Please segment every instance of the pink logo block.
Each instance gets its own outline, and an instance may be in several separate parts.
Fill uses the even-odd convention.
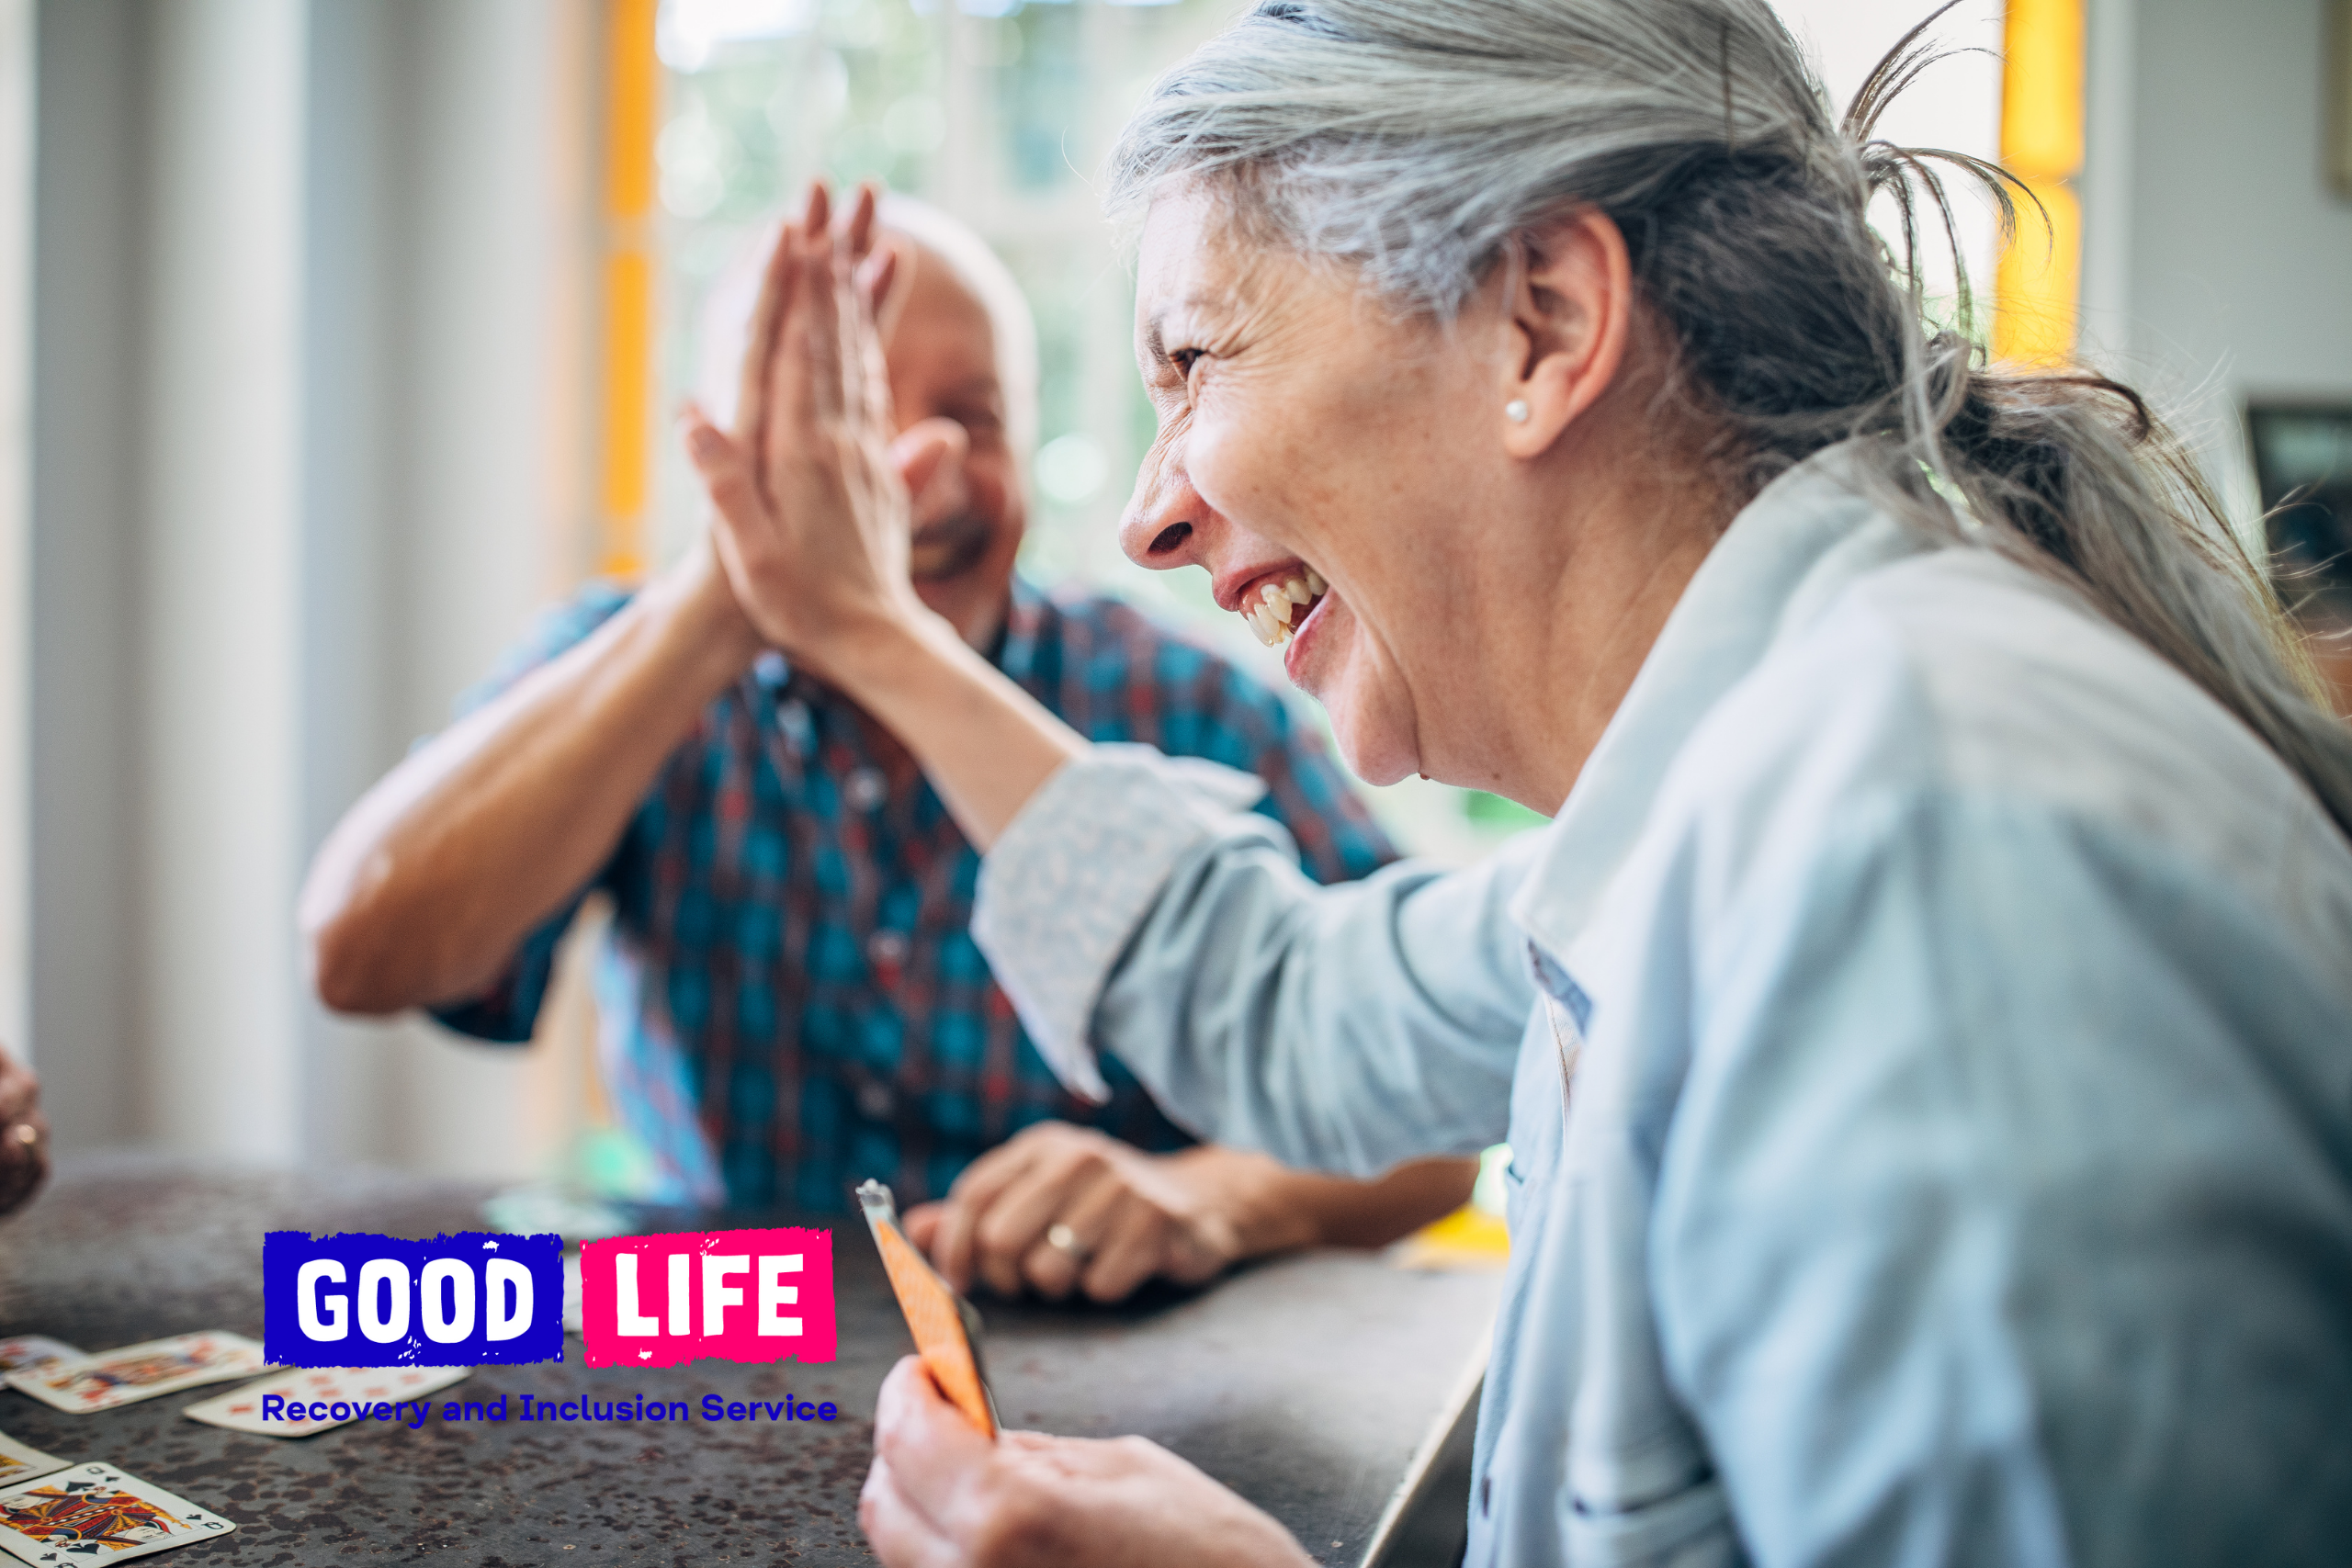
[[[827,1362],[835,1358],[836,1328],[831,1231],[794,1227],[622,1237],[590,1243],[582,1251],[582,1306],[586,1366],[668,1367],[707,1357],[758,1364],[794,1359],[804,1363]]]

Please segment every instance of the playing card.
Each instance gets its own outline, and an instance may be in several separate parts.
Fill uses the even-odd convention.
[[[471,1375],[468,1368],[379,1368],[290,1370],[187,1406],[182,1414],[195,1419],[234,1430],[276,1438],[303,1438],[362,1419],[362,1413],[421,1400]],[[279,1415],[265,1419],[263,1401],[266,1394],[284,1398],[286,1406],[272,1406]],[[409,1420],[409,1411],[381,1416],[383,1423]],[[338,1404],[351,1407],[341,1418],[331,1414]],[[299,1419],[285,1418],[298,1404],[304,1413]],[[322,1404],[328,1411],[314,1420],[309,1412]]]
[[[0,1433],[0,1489],[5,1489],[66,1466],[67,1461],[43,1452]]]
[[[112,1563],[234,1531],[235,1523],[104,1462],[89,1461],[0,1492],[0,1548],[38,1568],[96,1561]]]
[[[994,1439],[999,1425],[978,1352],[981,1326],[978,1313],[956,1294],[899,1228],[893,1196],[888,1187],[870,1179],[855,1190],[922,1359],[945,1395],[983,1435]]]
[[[82,1357],[85,1353],[74,1347],[47,1337],[36,1335],[0,1339],[0,1374],[19,1370],[29,1370],[49,1362]]]
[[[260,1344],[233,1334],[212,1332],[177,1336],[8,1373],[7,1383],[57,1408],[71,1413],[92,1413],[208,1383],[248,1377],[268,1370]]]

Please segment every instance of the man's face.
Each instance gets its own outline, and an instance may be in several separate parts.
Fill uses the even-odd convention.
[[[944,421],[960,429],[963,437],[915,499],[910,565],[914,584],[924,602],[977,643],[992,634],[1003,612],[1026,513],[1020,466],[1010,438],[1006,391],[999,369],[994,325],[984,307],[943,258],[910,240],[896,236],[904,280],[888,340],[887,361],[899,432],[929,421]]]

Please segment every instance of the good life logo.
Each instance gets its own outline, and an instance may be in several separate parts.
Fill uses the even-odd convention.
[[[427,1242],[350,1232],[322,1237],[285,1230],[266,1235],[264,1250],[265,1355],[275,1364],[298,1367],[447,1367],[561,1360],[563,1279],[560,1236],[477,1233],[445,1234]]]
[[[273,1364],[304,1368],[454,1367],[562,1360],[563,1263],[560,1236],[465,1232],[424,1241],[355,1233],[322,1236],[285,1230],[266,1235],[264,1250],[265,1354]],[[793,1227],[623,1237],[587,1245],[582,1255],[582,1330],[586,1365],[658,1368],[710,1357],[745,1363],[833,1360],[836,1333],[831,1232]]]
[[[820,1229],[786,1227],[624,1237],[588,1244],[582,1253],[582,1328],[587,1366],[669,1367],[705,1357],[757,1364],[791,1359],[805,1363],[831,1361],[837,1346],[831,1233]]]

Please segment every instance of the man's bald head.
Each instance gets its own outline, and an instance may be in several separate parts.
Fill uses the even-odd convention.
[[[1010,439],[1024,463],[1036,439],[1039,354],[1034,320],[1019,284],[990,247],[969,227],[931,205],[911,197],[891,194],[882,197],[876,213],[887,240],[899,245],[902,274],[911,262],[916,288],[922,288],[926,274],[933,285],[949,279],[987,312],[994,341],[996,364],[1007,412]]]
[[[947,450],[915,498],[910,568],[919,595],[979,645],[1001,625],[1026,513],[1023,471],[1036,434],[1037,352],[1034,322],[1016,282],[976,233],[934,208],[908,197],[887,195],[878,209],[884,242],[898,251],[897,274],[882,322],[895,417],[900,437]],[[698,384],[706,412],[720,426],[729,424],[761,270],[773,243],[772,233],[744,253],[710,289],[704,311]]]
[[[910,297],[958,289],[986,315],[993,344],[993,361],[1005,405],[1008,439],[1024,463],[1036,439],[1039,354],[1034,319],[1018,283],[991,248],[967,225],[925,201],[895,193],[884,194],[876,210],[883,241],[899,250],[898,283],[886,314],[885,333],[892,333]],[[707,289],[700,316],[695,397],[707,414],[722,428],[732,424],[741,360],[763,268],[774,247],[775,229],[766,228],[737,254]]]

